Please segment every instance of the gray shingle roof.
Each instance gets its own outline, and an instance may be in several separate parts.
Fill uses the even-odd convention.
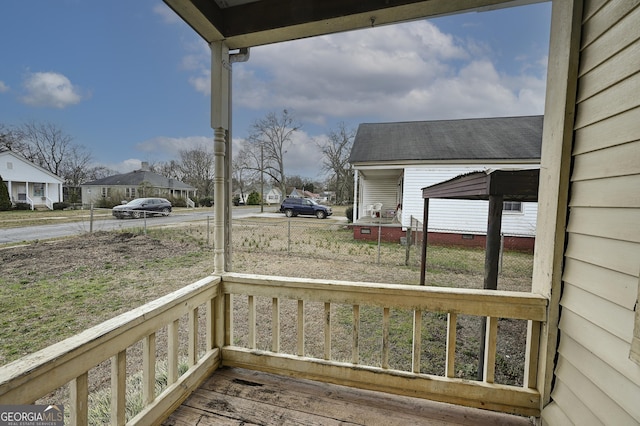
[[[350,156],[350,163],[402,161],[487,160],[517,160],[540,159],[541,149],[543,116],[524,116],[522,117],[510,117],[390,123],[364,123],[359,125]]]
[[[175,179],[170,179],[153,172],[142,170],[135,170],[135,171],[123,174],[115,175],[89,182],[82,184],[84,185],[99,186],[137,186],[145,182],[154,187],[181,190],[194,190],[195,188]]]

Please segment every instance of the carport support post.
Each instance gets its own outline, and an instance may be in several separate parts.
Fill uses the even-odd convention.
[[[504,197],[501,195],[489,195],[489,206],[485,256],[484,279],[484,289],[489,289],[496,290],[497,288],[501,241],[501,225]],[[483,316],[482,320],[478,371],[477,376],[478,380],[484,380],[486,323],[487,319]]]
[[[420,285],[426,285],[427,256],[428,222],[429,202],[429,198],[424,198],[423,217],[423,230],[422,243],[421,260],[421,264]]]
[[[228,147],[230,143],[230,92],[231,88],[230,81],[231,66],[229,60],[229,48],[224,42],[212,42],[210,45],[212,62],[211,67],[211,126],[214,132],[213,146],[214,150],[214,247],[214,274],[222,274],[226,267],[225,255],[230,254],[230,245],[226,243],[230,238],[230,209],[224,208],[230,204],[230,198],[225,183],[229,181],[226,176],[230,171],[231,151]]]

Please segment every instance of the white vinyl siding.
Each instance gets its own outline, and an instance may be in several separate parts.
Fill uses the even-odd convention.
[[[362,197],[361,205],[362,209],[360,217],[364,217],[366,208],[368,205],[372,205],[378,203],[382,203],[382,210],[383,215],[386,210],[395,210],[397,206],[398,193],[399,191],[398,181],[395,177],[394,179],[369,179],[361,181]]]
[[[480,200],[456,200],[432,199],[429,203],[429,230],[437,232],[449,232],[479,234],[486,234],[488,217],[488,202]],[[523,165],[512,165],[462,166],[438,166],[409,167],[405,169],[404,178],[403,211],[403,225],[409,226],[410,215],[422,221],[424,202],[421,189],[428,186],[448,180],[462,174],[493,168],[525,168]],[[522,212],[504,212],[502,222],[502,231],[505,235],[518,236],[534,236],[536,228],[537,203],[522,203]],[[529,168],[537,168],[537,166],[529,166]]]
[[[560,339],[551,404],[544,409],[542,419],[547,424],[600,424],[621,425],[640,423],[640,366],[629,358],[634,334],[640,339],[640,330],[637,324],[640,264],[640,71],[640,2],[611,0],[585,3],[580,60],[570,196],[560,321]]]

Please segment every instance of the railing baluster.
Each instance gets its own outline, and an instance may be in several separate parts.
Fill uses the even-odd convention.
[[[352,355],[352,364],[359,364],[359,352],[360,318],[360,305],[353,305],[353,332]]]
[[[485,339],[484,369],[483,377],[485,382],[490,383],[494,383],[495,373],[496,345],[497,339],[498,317],[488,317],[487,321]]]
[[[331,360],[331,304],[327,302],[324,305],[325,318],[324,331],[324,360]]]
[[[250,349],[256,349],[256,319],[255,304],[255,300],[254,296],[250,295],[248,297],[248,345]]]
[[[215,315],[216,299],[215,297],[208,300],[206,304],[206,350],[209,351],[215,347]]]
[[[197,363],[198,353],[198,309],[197,307],[190,310],[188,316],[188,362],[189,368],[193,366]]]
[[[125,424],[126,390],[126,351],[121,351],[111,358],[111,424],[116,425],[120,425]]]
[[[413,327],[413,337],[412,360],[412,372],[416,373],[420,373],[421,346],[422,315],[422,310],[414,310]]]
[[[305,331],[304,308],[304,300],[298,300],[297,325],[297,356],[304,356],[305,338]]]
[[[222,348],[225,344],[226,334],[226,307],[227,297],[219,292],[213,303],[215,308],[214,313],[214,332],[215,334],[213,338],[214,342],[214,346],[218,348]]]
[[[447,328],[446,355],[445,376],[451,378],[455,377],[455,362],[456,340],[457,314],[453,313],[448,313]]]
[[[537,386],[538,361],[540,345],[541,322],[528,320],[527,323],[527,337],[525,353],[525,365],[523,385],[524,388],[530,388],[535,389]]]
[[[179,321],[175,320],[168,324],[167,328],[168,342],[167,356],[168,368],[167,380],[169,386],[170,385],[176,382],[178,378],[178,369],[179,337]]]
[[[280,353],[280,309],[279,298],[273,298],[272,301],[272,351],[276,353]]]
[[[143,401],[145,405],[150,404],[155,398],[155,376],[156,354],[156,333],[152,333],[143,339]]]
[[[85,373],[79,376],[70,383],[70,424],[73,426],[88,426],[88,373]]]
[[[390,313],[390,309],[386,307],[383,310],[382,338],[382,368],[387,369],[389,368],[389,358],[390,348],[389,333]]]
[[[224,312],[225,320],[224,318],[225,330],[224,345],[233,345],[234,334],[233,313],[233,295],[229,294],[225,294],[224,299]]]

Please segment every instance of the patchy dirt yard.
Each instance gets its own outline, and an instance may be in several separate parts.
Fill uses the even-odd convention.
[[[10,362],[198,280],[213,271],[213,250],[192,230],[155,230],[147,235],[128,232],[101,232],[53,242],[38,242],[28,245],[0,249],[0,365]],[[419,270],[401,266],[393,267],[366,262],[355,262],[344,255],[341,259],[315,259],[308,256],[290,256],[285,253],[245,252],[239,250],[234,253],[234,270],[259,274],[406,284],[418,284]],[[496,378],[498,383],[521,384],[526,325],[523,321],[500,321]],[[439,374],[444,373],[444,345],[446,314],[425,313],[423,338],[424,346],[423,360],[424,372]],[[477,318],[459,318],[456,372],[459,377],[475,378],[479,342],[479,323]],[[406,369],[411,357],[411,349],[403,344],[410,332],[410,313],[397,311],[394,315],[398,334],[392,364],[393,368]],[[372,325],[363,325],[361,331],[370,330],[370,335],[362,338],[362,361],[375,362],[379,358],[378,313],[362,310],[363,321],[370,319]],[[351,323],[349,307],[336,307],[335,324],[342,328],[336,331],[336,358],[349,359]],[[443,271],[436,271],[433,276],[436,282],[453,283],[459,287],[478,288],[482,287],[482,276]],[[234,308],[237,318],[236,341],[241,344],[246,335],[246,304],[239,297]],[[308,328],[311,334],[322,322],[322,306],[310,307]],[[90,374],[94,390],[108,383],[108,366]],[[283,348],[287,352],[287,338],[295,339],[295,326],[283,329]],[[511,284],[513,290],[528,291],[529,282],[525,279]],[[258,314],[270,322],[269,307],[258,304]],[[268,328],[258,338],[259,344],[268,347]],[[309,351],[313,354],[323,349],[310,340]],[[133,348],[130,355],[133,369],[136,363],[137,349]],[[162,346],[163,335],[159,333],[158,347]],[[341,352],[340,340],[344,340],[345,350]],[[318,309],[318,319],[314,319],[314,309]],[[286,308],[283,303],[283,316],[288,315]]]

